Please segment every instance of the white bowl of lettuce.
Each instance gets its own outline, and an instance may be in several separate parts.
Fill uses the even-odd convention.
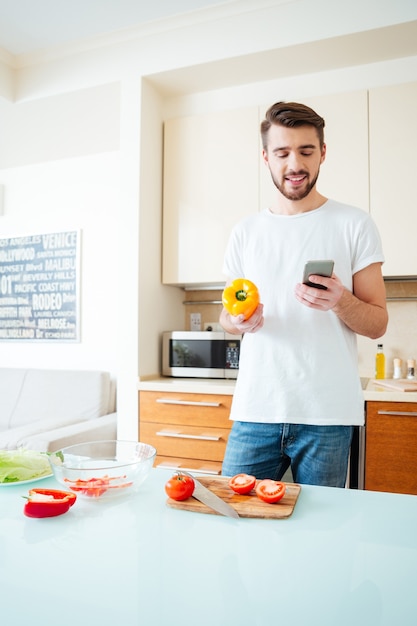
[[[35,481],[45,478],[52,475],[51,466],[49,460],[49,453],[28,450],[20,448],[16,450],[0,450],[0,486],[8,486]]]

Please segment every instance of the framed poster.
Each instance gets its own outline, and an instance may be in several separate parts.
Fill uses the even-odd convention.
[[[80,342],[80,230],[4,238],[0,238],[0,341],[29,341]]]

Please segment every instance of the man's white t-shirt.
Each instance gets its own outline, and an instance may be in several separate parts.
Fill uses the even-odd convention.
[[[264,326],[258,332],[245,334],[242,342],[238,377],[232,404],[231,420],[271,423],[294,423],[318,425],[361,425],[364,421],[364,400],[359,378],[356,336],[332,311],[318,311],[305,306],[297,301],[294,294],[295,285],[302,281],[304,264],[309,260],[331,259],[335,262],[334,271],[347,289],[352,292],[352,276],[372,263],[384,261],[380,238],[375,225],[369,214],[360,209],[329,200],[318,209],[295,215],[277,215],[267,209],[246,218],[236,225],[231,234],[225,255],[223,273],[231,279],[246,277],[257,285],[264,308]]]

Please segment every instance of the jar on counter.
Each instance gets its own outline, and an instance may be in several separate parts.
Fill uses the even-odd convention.
[[[408,359],[407,362],[407,379],[412,380],[416,379],[415,378],[415,359]]]
[[[402,360],[399,358],[394,358],[393,363],[394,361],[394,366],[393,379],[401,379],[402,377]]]

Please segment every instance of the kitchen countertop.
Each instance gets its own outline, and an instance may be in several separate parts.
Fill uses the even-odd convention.
[[[320,487],[303,486],[292,517],[282,520],[234,519],[173,509],[167,506],[164,485],[171,472],[154,468],[136,496],[128,498],[123,496],[110,502],[78,500],[66,515],[48,519],[31,519],[23,516],[23,497],[31,486],[59,487],[52,477],[33,484],[0,488],[0,563],[1,611],[11,626],[34,623],[46,626],[67,626],[97,624],[109,626],[114,624],[192,626],[261,626],[280,623],[302,626],[308,624],[324,626],[393,626],[415,626],[417,611],[415,583],[417,579],[417,496]]]
[[[365,400],[368,401],[378,401],[401,402],[417,402],[417,392],[391,390],[385,387],[378,385],[377,381],[373,379],[370,379],[364,392]]]
[[[151,377],[151,378],[139,380],[138,388],[141,391],[173,392],[186,393],[214,394],[227,395],[233,395],[235,386],[235,380],[215,379],[189,378],[161,377]]]
[[[217,394],[233,395],[235,384],[235,380],[183,378],[160,377],[156,376],[147,379],[139,380],[137,388],[141,391],[173,392],[186,393]],[[407,392],[392,390],[379,386],[374,379],[362,379],[364,384],[364,401],[414,402],[417,402],[417,392]]]

